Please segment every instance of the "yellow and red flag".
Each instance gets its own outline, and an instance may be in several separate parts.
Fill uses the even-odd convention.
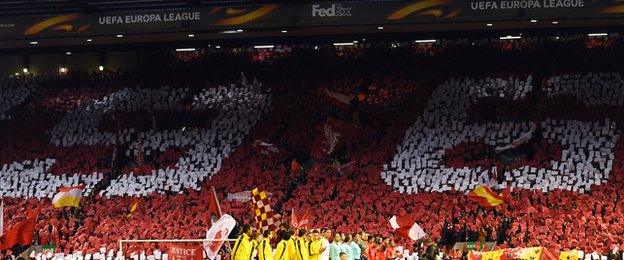
[[[264,190],[258,188],[254,188],[251,192],[252,206],[252,210],[254,213],[257,224],[258,229],[263,231],[266,230],[277,230],[280,224],[280,219],[279,215],[274,212],[271,208],[270,199],[267,194]]]
[[[128,210],[127,218],[131,218],[134,213],[139,208],[140,202],[138,199],[133,199]]]
[[[59,192],[53,197],[52,203],[55,208],[68,207],[79,207],[80,202],[84,188],[84,184],[79,186],[67,187],[63,187],[59,188]]]
[[[498,194],[491,190],[488,186],[482,185],[478,186],[472,191],[468,193],[468,198],[483,207],[488,208],[493,208],[501,204],[505,201],[505,197],[505,192]]]

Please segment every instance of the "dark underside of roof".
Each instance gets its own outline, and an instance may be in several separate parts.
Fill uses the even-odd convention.
[[[303,3],[312,1],[282,0],[0,0],[0,17],[15,16],[32,16],[71,13],[101,13],[126,11],[167,10],[176,10],[201,7],[222,6],[238,6],[262,4],[273,3]],[[340,1],[343,2],[371,2],[369,1]],[[313,2],[329,2],[329,0],[319,0]]]

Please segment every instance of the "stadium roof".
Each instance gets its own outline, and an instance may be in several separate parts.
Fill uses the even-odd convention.
[[[592,1],[581,7],[539,8],[515,10],[475,10],[464,0],[435,1],[363,0],[340,1],[318,0],[313,2],[293,0],[3,0],[0,5],[0,49],[9,52],[16,49],[45,48],[69,46],[94,46],[154,43],[176,43],[187,46],[195,42],[242,41],[257,44],[297,41],[314,42],[324,37],[330,41],[403,37],[410,39],[456,38],[468,35],[487,35],[495,37],[525,33],[532,34],[557,35],[568,32],[576,33],[619,32],[624,24],[624,11],[620,11],[619,0]],[[422,5],[423,1],[432,5]]]
[[[302,3],[308,1],[284,0],[5,0],[0,5],[0,17],[5,16],[29,16],[71,13],[91,13],[108,12],[131,11],[162,10],[176,10],[201,7],[245,5],[276,3]],[[361,0],[352,0],[350,1],[340,1],[343,2],[365,2]],[[329,0],[314,1],[317,2],[328,2]],[[391,0],[383,0],[386,2]]]
[[[248,0],[9,0],[0,5],[0,16],[18,16],[45,15],[67,13],[81,13],[104,12],[132,11],[143,10],[160,10],[183,9],[192,7],[229,4],[227,5],[247,4],[257,2]]]

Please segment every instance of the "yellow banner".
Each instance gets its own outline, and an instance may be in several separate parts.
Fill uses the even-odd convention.
[[[564,251],[560,252],[559,260],[578,260],[578,251],[576,250],[572,250],[570,251]]]
[[[512,249],[510,250],[511,258],[516,259],[524,259],[531,260],[540,259],[542,251],[542,247],[529,247],[527,248],[518,248]]]
[[[468,259],[473,260],[500,260],[503,256],[505,252],[504,248],[501,250],[490,251],[482,252],[474,251],[470,251]]]
[[[545,249],[542,247],[531,247],[527,248],[520,248],[506,249],[491,251],[482,252],[476,251],[471,251],[469,255],[469,260],[499,260],[503,259],[510,260],[538,260],[543,258],[549,260],[554,259],[549,255],[544,255]],[[576,258],[568,258],[571,260],[579,260]],[[564,260],[569,260],[566,258],[560,258]],[[574,257],[576,257],[576,252],[574,252]]]

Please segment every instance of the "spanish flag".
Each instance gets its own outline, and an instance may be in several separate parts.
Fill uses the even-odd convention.
[[[66,207],[79,207],[80,201],[82,197],[82,193],[84,189],[83,185],[78,186],[68,187],[61,187],[58,192],[53,198],[52,203],[55,208]]]
[[[140,201],[134,198],[128,210],[127,218],[131,218],[135,211],[138,209]]]
[[[468,198],[473,201],[474,201],[481,206],[487,208],[493,208],[501,204],[505,201],[505,197],[504,192],[500,194],[497,194],[488,187],[483,185],[478,186],[472,191],[468,193]]]

